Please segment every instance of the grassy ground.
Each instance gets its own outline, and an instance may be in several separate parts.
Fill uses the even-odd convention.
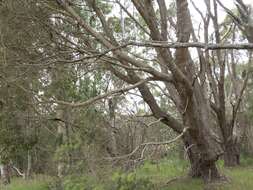
[[[141,167],[133,172],[137,179],[141,179],[146,178],[150,179],[155,186],[155,189],[162,190],[204,190],[204,185],[202,181],[197,179],[193,179],[186,177],[188,169],[187,163],[185,161],[173,160],[163,160],[158,164],[154,164],[147,162]],[[221,172],[228,177],[229,183],[217,184],[211,189],[220,190],[253,190],[253,159],[242,159],[242,166],[234,168],[224,168],[222,161],[218,164]],[[31,180],[13,179],[11,185],[5,187],[0,185],[0,190],[48,190],[48,178],[42,177],[41,176]],[[74,190],[84,190],[82,188]],[[132,190],[140,190],[138,189],[129,189]],[[103,190],[103,188],[99,188],[99,190]]]
[[[191,179],[186,176],[188,169],[187,163],[181,161],[175,160],[167,160],[169,161],[164,161],[157,165],[146,163],[143,167],[136,171],[136,175],[139,177],[149,177],[156,185],[157,189],[166,190],[204,190],[204,185],[202,181],[198,179]],[[211,189],[220,190],[253,190],[253,158],[246,158],[248,159],[243,158],[242,163],[240,167],[230,168],[224,168],[222,161],[217,164],[221,173],[227,177],[228,181],[229,182],[217,184]]]
[[[7,186],[0,184],[0,190],[48,190],[48,178],[42,176],[38,176],[32,179],[26,180],[19,178],[12,179],[11,184]]]

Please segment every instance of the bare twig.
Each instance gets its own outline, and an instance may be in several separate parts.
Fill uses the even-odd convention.
[[[121,1],[116,0],[116,3],[118,3],[120,7],[120,9],[121,7],[123,11],[136,23],[136,25],[140,27],[143,31],[144,32],[150,36],[150,33],[146,30],[144,26],[143,26],[135,19],[133,15],[131,15],[127,9],[119,2]]]
[[[190,127],[187,127],[183,129],[183,132],[173,139],[168,141],[156,142],[149,142],[143,143],[137,146],[131,153],[125,155],[114,157],[110,157],[105,159],[113,160],[118,159],[122,159],[130,157],[134,155],[140,148],[144,147],[141,154],[143,158],[144,152],[147,146],[152,146],[167,145],[172,143],[178,140],[186,133],[189,128]]]
[[[159,118],[158,120],[152,122],[147,125],[149,127],[155,124],[160,122],[163,118]]]
[[[149,81],[156,80],[152,77],[150,77],[145,79],[144,79],[134,84],[124,88],[122,88],[115,90],[109,92],[101,95],[99,95],[88,100],[83,102],[78,102],[74,103],[58,100],[49,100],[49,102],[60,104],[73,107],[79,107],[91,105],[91,104],[96,102],[97,101],[116,94],[121,94],[137,87]]]

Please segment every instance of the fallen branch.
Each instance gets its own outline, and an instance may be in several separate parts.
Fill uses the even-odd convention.
[[[25,177],[25,173],[22,173],[17,167],[13,166],[12,167],[18,174],[19,175],[23,177],[24,179]]]

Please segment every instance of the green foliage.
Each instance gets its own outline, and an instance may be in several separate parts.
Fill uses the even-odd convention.
[[[154,163],[148,161],[144,163],[144,165],[139,168],[136,172],[138,177],[149,177],[153,179],[155,181],[161,181],[170,178],[182,175],[188,170],[188,163],[183,160],[173,158],[171,159],[166,159],[162,160],[158,163],[154,164]]]
[[[99,190],[100,187],[97,184],[95,179],[89,176],[69,176],[65,178],[63,184],[64,190]]]
[[[153,164],[147,161],[144,165],[130,173],[116,172],[111,176],[104,176],[103,182],[96,178],[86,175],[73,175],[65,177],[63,181],[63,185],[62,189],[67,190],[151,190],[155,189],[164,190],[187,190],[191,189],[198,190],[204,190],[204,183],[199,179],[194,179],[187,177],[187,169],[186,171],[187,164],[184,160],[175,159],[173,160],[164,160],[157,164]],[[247,161],[252,160],[252,158],[242,158],[243,166],[232,168],[224,168],[222,162],[219,162],[219,166],[222,173],[228,177],[229,181],[228,183],[220,183],[212,185],[214,190],[242,190],[253,189],[253,176],[252,169],[253,165],[244,165],[248,163],[253,164]],[[29,180],[15,179],[12,184],[8,186],[8,190],[57,190],[56,182],[48,188],[48,180],[36,178],[33,180]],[[178,178],[168,183],[170,180],[176,177]]]
[[[241,166],[253,166],[253,160],[252,156],[245,154],[241,154],[240,162]]]
[[[30,180],[26,180],[19,178],[13,179],[10,185],[6,186],[1,186],[1,183],[0,185],[0,189],[3,190],[49,190],[49,186],[50,180],[48,177],[40,176],[36,176],[35,178]]]
[[[112,178],[113,182],[113,184],[111,188],[113,190],[150,190],[154,189],[154,185],[149,178],[145,177],[146,178],[138,178],[136,174],[135,173],[123,174],[125,173],[119,174],[121,173],[115,173]]]

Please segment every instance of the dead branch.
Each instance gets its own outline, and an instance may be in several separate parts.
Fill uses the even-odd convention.
[[[11,167],[16,171],[18,175],[23,176],[21,177],[25,178],[25,173],[22,173],[17,167],[13,166]]]
[[[130,153],[125,155],[114,157],[109,157],[108,159],[108,157],[105,159],[113,160],[118,159],[122,159],[130,157],[136,153],[139,149],[143,147],[143,149],[141,154],[141,158],[143,158],[144,152],[147,146],[154,146],[167,145],[172,143],[180,139],[187,131],[188,129],[189,131],[189,127],[187,127],[183,129],[183,132],[173,139],[168,141],[156,142],[149,142],[143,143],[139,145]],[[139,158],[138,160],[140,160]]]
[[[209,44],[198,42],[190,42],[186,43],[174,42],[156,41],[148,41],[144,42],[130,42],[123,47],[130,46],[134,46],[151,47],[170,48],[176,49],[181,48],[199,48],[207,50],[227,49],[235,49],[240,50],[253,49],[253,43],[243,43],[231,44],[227,44],[217,43],[219,44],[207,43]]]
[[[74,103],[58,100],[49,100],[49,102],[55,103],[68,106],[74,107],[78,107],[91,105],[91,104],[96,102],[97,101],[116,94],[121,94],[137,87],[149,81],[156,80],[152,77],[150,77],[145,79],[144,79],[134,84],[124,88],[122,88],[115,90],[109,92],[101,95],[99,95],[88,100],[83,102],[78,102]]]

